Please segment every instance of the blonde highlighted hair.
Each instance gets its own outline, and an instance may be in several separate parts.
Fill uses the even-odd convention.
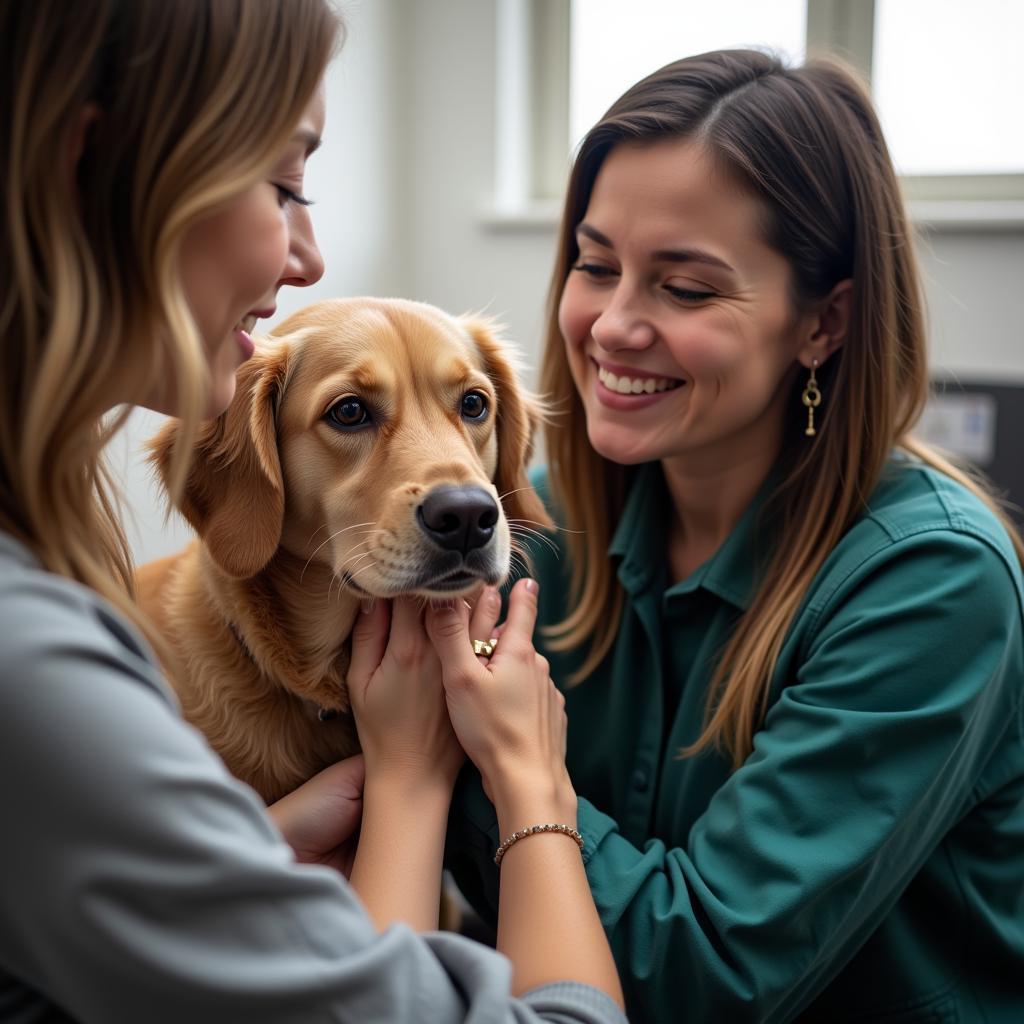
[[[338,43],[340,24],[325,0],[33,0],[0,8],[0,167],[4,191],[0,230],[0,526],[31,548],[47,569],[91,586],[146,629],[131,600],[131,561],[101,451],[129,411],[104,418],[113,404],[151,392],[156,381],[173,380],[186,439],[194,435],[206,404],[208,374],[202,344],[183,294],[178,260],[182,237],[194,223],[259,180],[288,140]],[[180,484],[186,469],[182,456],[173,476]]]
[[[846,342],[817,373],[826,402],[812,443],[802,432],[798,382],[791,397],[792,417],[779,459],[779,481],[763,513],[776,527],[774,554],[760,578],[757,591],[722,652],[710,686],[705,730],[687,754],[713,746],[728,752],[735,767],[745,760],[764,715],[769,682],[787,633],[816,572],[864,507],[894,449],[901,449],[955,479],[981,497],[1002,520],[1024,565],[1024,543],[982,484],[909,434],[922,412],[928,389],[924,311],[910,229],[892,164],[867,92],[850,71],[834,60],[815,60],[792,70],[772,56],[756,51],[720,51],[673,62],[629,89],[584,138],[573,167],[564,208],[549,299],[547,335],[541,378],[543,393],[567,397],[568,410],[545,431],[552,493],[563,517],[571,560],[572,613],[547,631],[554,650],[589,646],[574,683],[593,671],[613,644],[625,600],[607,553],[635,471],[602,458],[589,444],[584,410],[572,380],[558,324],[558,310],[565,282],[578,255],[574,229],[583,220],[601,164],[618,143],[692,138],[764,205],[766,239],[791,265],[794,309],[808,310],[842,280],[853,281],[851,317]]]

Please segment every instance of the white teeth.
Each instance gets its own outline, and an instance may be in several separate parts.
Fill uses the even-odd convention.
[[[250,335],[254,329],[255,325],[258,321],[258,317],[248,314],[240,320],[236,326]]]
[[[625,376],[619,376],[599,366],[598,369],[599,379],[607,389],[620,394],[637,394],[662,392],[679,386],[684,382],[665,378],[633,378]]]

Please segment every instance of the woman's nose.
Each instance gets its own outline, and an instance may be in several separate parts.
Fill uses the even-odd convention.
[[[651,344],[655,337],[654,327],[647,316],[639,297],[627,291],[620,285],[608,298],[607,302],[591,326],[591,335],[598,346],[607,351],[644,348]]]
[[[324,270],[323,258],[316,241],[311,218],[307,208],[299,207],[291,212],[289,226],[289,252],[278,286],[287,285],[302,287],[314,284],[323,276]]]

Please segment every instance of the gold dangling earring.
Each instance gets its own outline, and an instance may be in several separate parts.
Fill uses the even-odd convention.
[[[805,436],[815,436],[816,432],[814,424],[814,409],[821,404],[822,396],[817,383],[815,372],[818,365],[818,359],[812,359],[812,365],[809,379],[802,394],[802,402],[808,409],[808,422],[805,432]]]

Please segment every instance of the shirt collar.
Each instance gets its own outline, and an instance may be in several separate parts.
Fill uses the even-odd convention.
[[[618,573],[620,581],[629,594],[637,594],[667,578],[667,544],[668,518],[671,502],[660,463],[646,463],[638,469],[609,549],[609,555],[621,557]],[[742,611],[750,605],[758,578],[758,569],[770,548],[767,536],[768,525],[760,517],[760,513],[777,480],[775,473],[770,473],[727,538],[713,555],[685,579],[671,586],[666,592],[667,597],[689,593],[701,588],[713,593]]]
[[[621,558],[618,573],[619,580],[629,593],[635,594],[645,590],[662,576],[666,566],[667,508],[668,497],[660,464],[653,462],[640,465],[634,475],[619,522],[609,547],[609,556]]]

